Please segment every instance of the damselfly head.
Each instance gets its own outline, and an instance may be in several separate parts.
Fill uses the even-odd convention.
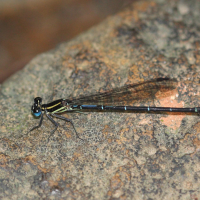
[[[31,109],[32,114],[36,117],[40,117],[42,110],[41,112],[41,108],[37,107],[36,107],[33,105]]]
[[[41,112],[41,108],[42,98],[41,97],[37,97],[34,99],[34,103],[32,107],[31,106],[31,110],[32,114],[36,117],[40,117],[42,110]]]
[[[34,105],[38,107],[39,106],[40,106],[42,102],[42,98],[40,97],[36,97],[34,100]]]

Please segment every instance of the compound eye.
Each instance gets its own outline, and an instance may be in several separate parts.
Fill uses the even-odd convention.
[[[42,98],[40,97],[36,97],[34,100],[34,104],[37,106],[41,105],[42,101]]]
[[[41,109],[37,107],[33,106],[32,106],[31,110],[32,114],[36,117],[39,117],[41,114]]]

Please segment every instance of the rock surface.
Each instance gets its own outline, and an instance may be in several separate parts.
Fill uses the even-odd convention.
[[[53,127],[50,121],[45,117],[42,127],[26,135],[27,131],[32,127],[38,124],[39,120],[32,117],[30,109],[34,97],[41,96],[45,104],[55,99],[75,97],[101,91],[128,84],[149,80],[153,78],[169,76],[179,81],[177,88],[162,95],[158,91],[153,98],[145,102],[141,101],[136,105],[150,105],[174,107],[194,107],[199,105],[200,42],[199,37],[200,1],[165,1],[155,0],[153,1],[141,1],[136,3],[71,41],[60,45],[55,49],[38,56],[31,61],[25,69],[13,76],[1,86],[0,97],[0,113],[1,135],[0,146],[1,152],[0,167],[0,195],[1,199],[121,199],[198,199],[200,184],[199,179],[200,169],[199,165],[200,129],[200,120],[197,115],[178,113],[174,115],[167,113],[160,114],[144,113],[87,112],[87,114],[77,113],[66,113],[62,115],[72,119],[77,130],[84,141],[77,139],[71,124],[55,119],[60,125],[54,135],[47,141]]]

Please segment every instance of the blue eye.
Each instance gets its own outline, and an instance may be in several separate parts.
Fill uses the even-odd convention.
[[[40,108],[36,106],[35,108],[34,104],[31,109],[32,114],[36,117],[39,117],[41,115],[41,111],[42,112]]]
[[[41,111],[37,111],[39,112],[32,112],[32,113],[35,117],[39,117],[41,115]]]

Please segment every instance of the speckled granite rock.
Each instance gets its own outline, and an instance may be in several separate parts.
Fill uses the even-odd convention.
[[[153,101],[148,100],[145,105],[184,107],[194,107],[199,105],[200,41],[199,37],[200,1],[156,1],[143,1],[136,3],[71,41],[63,44],[51,51],[38,56],[30,62],[24,70],[16,74],[1,86],[0,97],[0,111],[1,135],[0,146],[1,152],[0,167],[0,199],[7,199],[198,199],[200,187],[199,177],[200,171],[199,163],[200,155],[199,151],[200,143],[200,118],[196,115],[187,115],[180,113],[175,115],[138,113],[110,113],[100,112],[83,114],[79,113],[67,113],[63,116],[72,119],[80,135],[85,141],[77,140],[72,126],[58,119],[60,126],[53,136],[47,141],[53,126],[46,117],[41,128],[25,135],[30,128],[38,124],[38,119],[34,119],[30,112],[30,107],[34,97],[40,96],[47,102],[60,98],[64,98],[101,91],[130,83],[135,83],[157,77],[169,76],[178,79],[180,83],[175,90],[161,98],[160,92],[156,93]]]

